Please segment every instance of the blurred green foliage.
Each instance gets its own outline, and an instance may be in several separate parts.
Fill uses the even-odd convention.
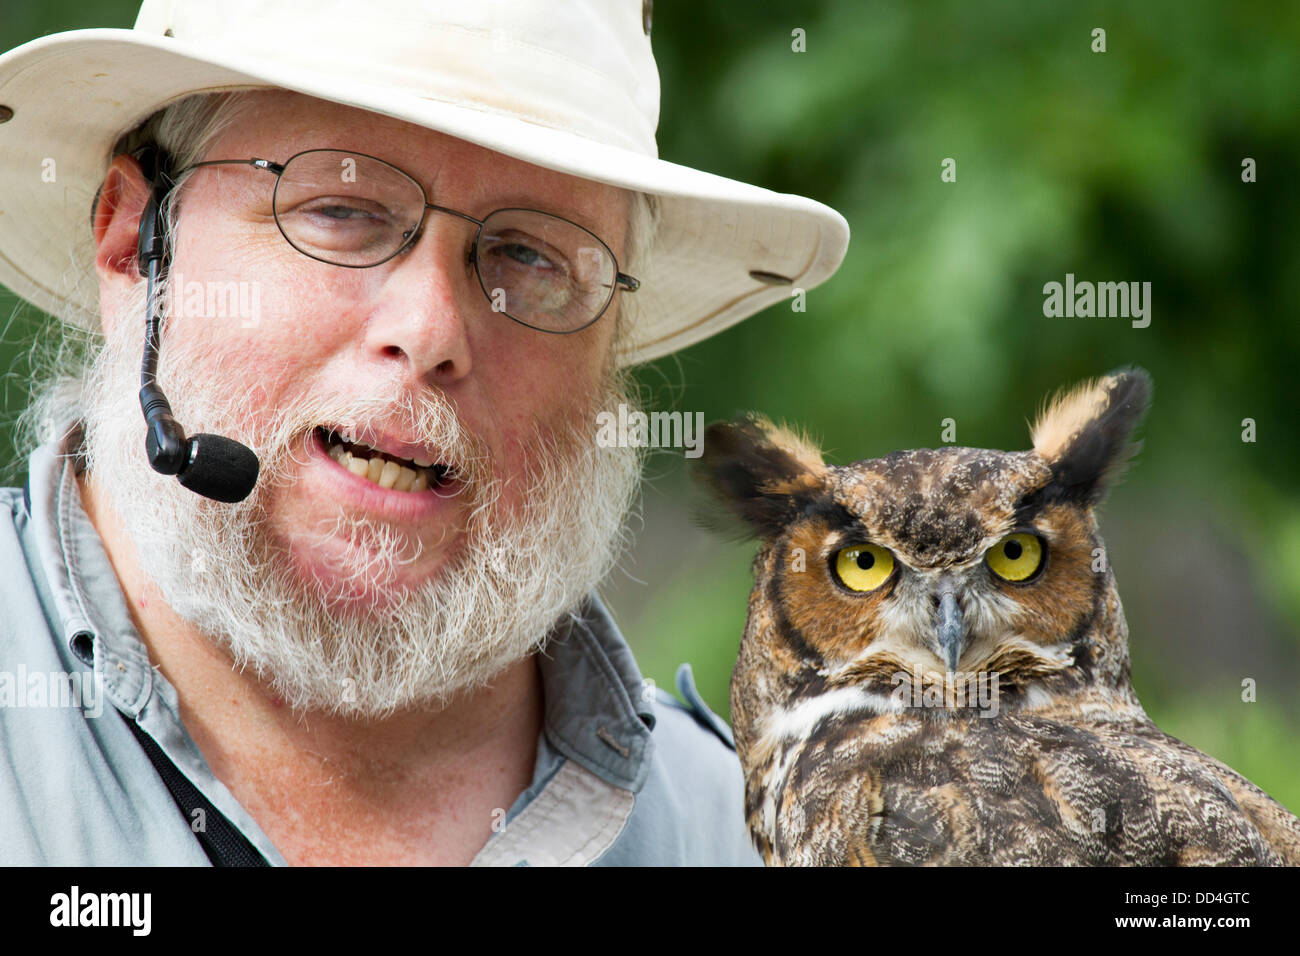
[[[1147,367],[1157,384],[1144,453],[1101,517],[1132,631],[1135,683],[1156,722],[1250,777],[1293,809],[1300,811],[1300,480],[1300,433],[1293,401],[1300,344],[1300,229],[1296,228],[1300,151],[1300,6],[1249,0],[1228,4],[1085,2],[1076,4],[745,0],[659,1],[652,35],[664,88],[659,152],[669,160],[824,201],[846,215],[855,237],[840,273],[808,296],[806,313],[777,306],[700,345],[641,370],[654,404],[721,418],[752,408],[808,428],[835,464],[940,442],[940,420],[956,419],[958,444],[1011,449],[1027,446],[1026,420],[1054,389],[1128,363]],[[744,622],[753,544],[726,544],[692,529],[687,516],[699,500],[679,452],[652,457],[638,544],[606,591],[647,675],[668,686],[679,661],[690,660],[705,698],[725,715],[728,679]],[[1134,330],[1125,319],[1044,318],[1042,285],[1068,273],[1082,280],[1152,282],[1152,325]],[[131,24],[135,4],[5,1],[0,49],[56,29]],[[23,344],[38,326],[27,311],[5,336],[6,410],[22,405]],[[956,160],[956,183],[939,180],[944,158]],[[1257,183],[1241,181],[1246,156],[1257,163]],[[1257,703],[1242,702],[1244,680],[1257,681]],[[1245,417],[1258,425],[1255,443],[1241,441]],[[1106,29],[1106,52],[1091,51],[1096,27]],[[805,31],[806,53],[791,50],[794,29]]]

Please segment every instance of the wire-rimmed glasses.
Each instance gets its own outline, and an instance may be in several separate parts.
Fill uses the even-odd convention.
[[[635,292],[640,281],[619,271],[617,259],[607,245],[587,229],[563,217],[527,208],[500,208],[480,220],[456,210],[430,203],[422,185],[406,172],[377,157],[345,150],[311,149],[297,153],[282,163],[261,159],[199,161],[181,172],[205,166],[246,165],[276,174],[273,198],[274,219],[287,242],[300,253],[316,260],[350,268],[368,268],[382,264],[415,246],[430,210],[450,214],[478,227],[468,257],[492,309],[534,330],[563,334],[589,327],[606,312],[616,289]]]

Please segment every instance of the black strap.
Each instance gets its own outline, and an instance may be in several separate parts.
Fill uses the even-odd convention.
[[[172,762],[153,739],[139,727],[136,721],[123,713],[124,718],[166,785],[187,824],[192,826],[196,810],[202,811],[198,818],[204,821],[203,829],[194,833],[214,866],[240,866],[265,867],[270,865],[240,831],[231,824]]]

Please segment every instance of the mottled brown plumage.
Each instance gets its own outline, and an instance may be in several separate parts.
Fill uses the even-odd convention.
[[[1253,784],[1222,764],[1159,730],[1144,712],[1130,684],[1127,626],[1092,511],[1132,451],[1130,436],[1145,410],[1150,386],[1145,372],[1128,370],[1080,387],[1049,406],[1033,430],[1034,450],[1014,453],[963,448],[909,451],[841,467],[827,466],[809,442],[758,418],[712,427],[706,435],[704,480],[763,540],[731,694],[733,726],[746,781],[746,812],[755,843],[770,864],[1294,865],[1300,863],[1300,821]]]

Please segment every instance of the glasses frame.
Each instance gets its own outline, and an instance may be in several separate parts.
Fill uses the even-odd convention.
[[[640,286],[639,280],[621,271],[616,256],[606,243],[585,227],[565,217],[541,210],[524,207],[507,207],[491,211],[482,221],[461,211],[429,202],[428,194],[417,178],[391,163],[378,157],[350,150],[323,147],[303,150],[280,162],[260,158],[209,160],[194,163],[175,174],[176,180],[190,171],[203,167],[231,165],[248,166],[275,174],[276,181],[272,196],[272,206],[277,228],[290,247],[307,258],[343,268],[361,269],[379,266],[412,249],[422,236],[429,211],[445,213],[474,224],[476,229],[468,260],[472,265],[481,290],[490,303],[494,301],[479,268],[478,249],[484,223],[494,215],[504,212],[528,212],[541,214],[567,223],[587,234],[605,250],[614,266],[615,277],[605,302],[593,318],[577,328],[559,330],[536,326],[502,310],[492,309],[525,327],[550,334],[565,335],[583,331],[599,320],[609,308],[617,291],[635,292]],[[336,152],[365,158],[384,164],[410,180],[420,191],[423,201],[420,220],[397,249],[379,261],[363,265],[340,263],[306,252],[291,240],[280,222],[276,200],[282,174],[292,161],[304,155],[320,152]]]

